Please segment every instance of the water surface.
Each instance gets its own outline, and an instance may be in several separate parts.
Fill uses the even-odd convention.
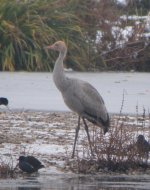
[[[147,111],[150,107],[150,74],[148,73],[117,72],[119,73],[114,72],[90,73],[68,72],[66,73],[69,77],[78,78],[84,80],[91,83],[99,92],[102,96],[109,112],[115,113],[119,113],[121,107],[124,93],[124,100],[123,113],[136,113],[136,105],[138,108],[138,112],[143,112],[144,107]],[[61,111],[67,111],[69,110],[64,103],[60,93],[56,88],[52,79],[52,73],[38,73],[16,72],[11,73],[9,72],[0,72],[0,96],[8,97],[10,104],[10,109],[27,109],[38,110]]]
[[[65,175],[52,175],[36,177],[29,177],[25,176],[24,178],[16,179],[4,180],[0,180],[0,190],[119,190],[128,190],[143,189],[147,190],[150,189],[150,179],[149,175],[137,175],[133,176],[123,175],[114,176],[94,175],[78,175],[74,176],[67,174],[63,174]]]

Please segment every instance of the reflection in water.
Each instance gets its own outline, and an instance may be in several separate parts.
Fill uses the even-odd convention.
[[[149,190],[150,188],[150,176],[148,175],[134,175],[130,176],[126,175],[115,176],[91,175],[92,176],[84,175],[80,176],[80,175],[73,176],[63,174],[65,175],[42,175],[35,177],[31,177],[20,179],[13,180],[7,179],[8,180],[3,180],[3,184],[1,180],[0,181],[0,190],[130,190],[145,189]]]
[[[18,189],[16,190],[41,190],[41,188],[37,187],[18,187]]]
[[[17,189],[18,190],[41,190],[41,184],[37,179],[38,175],[37,175],[33,177],[26,176],[20,185]]]

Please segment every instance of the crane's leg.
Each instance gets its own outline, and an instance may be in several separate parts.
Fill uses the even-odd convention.
[[[72,158],[74,158],[75,149],[76,145],[76,140],[77,142],[78,135],[80,128],[80,115],[78,118],[78,124],[76,128],[76,132],[75,137],[73,149]]]
[[[91,155],[94,156],[91,143],[90,137],[89,133],[88,126],[84,118],[82,118],[85,126],[85,130],[87,134],[89,144],[91,152]]]

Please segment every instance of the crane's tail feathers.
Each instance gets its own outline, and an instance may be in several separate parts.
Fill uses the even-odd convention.
[[[86,112],[85,113],[85,117],[86,119],[94,124],[95,124],[103,128],[104,132],[105,135],[106,131],[107,133],[110,126],[110,119],[108,113],[107,114],[107,120],[105,121],[100,117],[95,116]]]

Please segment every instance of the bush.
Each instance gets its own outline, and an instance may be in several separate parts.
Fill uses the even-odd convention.
[[[83,51],[80,51],[79,46],[83,41],[83,38],[81,30],[78,24],[80,20],[70,12],[65,12],[65,1],[46,0],[42,1],[38,0],[34,1],[30,1],[2,0],[0,3],[0,61],[0,70],[10,70],[8,71],[21,70],[34,71],[51,70],[53,67],[53,61],[55,56],[47,54],[44,49],[44,46],[52,43],[57,40],[65,40],[68,45],[69,43],[70,50],[73,52],[75,49],[79,54],[83,54]],[[68,59],[70,60],[81,68],[82,68],[82,65],[79,65],[79,60],[82,62],[78,57],[77,59],[76,53],[70,54]]]
[[[98,172],[107,173],[112,172],[131,173],[137,171],[145,171],[146,169],[150,169],[150,165],[147,163],[148,159],[147,154],[143,154],[142,150],[138,148],[137,143],[137,136],[142,133],[149,134],[149,127],[150,116],[143,113],[143,115],[139,115],[135,118],[125,115],[119,114],[121,115],[116,115],[112,116],[111,123],[111,127],[108,135],[103,136],[103,131],[97,127],[98,126],[93,127],[93,131],[91,133],[92,146],[95,157],[92,157],[89,147],[87,143],[87,139],[80,141],[83,145],[79,148],[83,147],[83,155],[77,153],[77,160],[72,160],[67,163],[73,172],[82,173],[94,173]]]
[[[10,154],[9,158],[3,158],[2,154],[1,156],[0,163],[0,178],[6,178],[11,177],[11,178],[15,176],[15,169],[13,167],[13,160],[11,155]]]
[[[20,1],[14,0],[0,0],[0,70],[7,70],[12,71],[16,70],[39,71],[52,71],[57,54],[53,52],[48,52],[44,50],[44,46],[53,43],[58,40],[64,40],[68,47],[68,54],[65,62],[67,66],[79,71],[112,70],[125,70],[148,71],[150,70],[149,45],[149,39],[143,39],[144,25],[145,21],[138,21],[127,19],[121,19],[121,14],[128,15],[127,7],[131,4],[124,8],[116,4],[116,0],[103,0],[99,1],[91,0],[42,0],[44,1],[38,0],[33,1],[25,0]],[[128,31],[129,26],[132,30]],[[138,44],[142,39],[142,43]],[[123,34],[128,32],[128,35]]]

